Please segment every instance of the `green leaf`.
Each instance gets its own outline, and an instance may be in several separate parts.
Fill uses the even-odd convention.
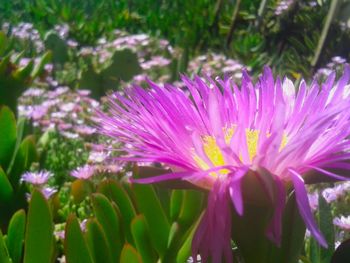
[[[170,205],[170,219],[173,221],[177,220],[178,217],[180,213],[182,205],[184,192],[183,190],[173,190],[171,194]]]
[[[31,196],[31,200],[29,206],[25,238],[24,263],[46,263],[51,262],[53,251],[53,228],[52,217],[48,202],[40,191],[35,190]]]
[[[4,238],[1,229],[0,231],[0,263],[11,263],[11,259],[10,259],[9,255]]]
[[[44,55],[42,55],[39,61],[35,66],[32,72],[31,71],[31,76],[33,79],[39,76],[43,71],[45,66],[52,58],[52,53],[51,51],[47,51]]]
[[[2,57],[7,47],[7,42],[8,42],[5,32],[1,31],[0,32],[0,57]]]
[[[170,225],[163,209],[162,208],[160,201],[151,185],[133,184],[132,188],[135,194],[136,199],[139,211],[145,216],[148,225],[150,230],[150,234],[151,240],[155,248],[161,256],[164,254],[167,248],[168,236],[170,229]]]
[[[120,228],[120,221],[117,213],[110,202],[104,195],[100,194],[94,194],[92,200],[93,207],[95,215],[98,221],[101,225],[106,236],[109,246],[111,252],[112,250],[112,262],[116,262],[119,260],[121,248],[123,243],[123,235]]]
[[[13,196],[13,190],[12,186],[7,177],[0,165],[0,203],[4,204],[5,203],[9,202]]]
[[[12,168],[15,161],[16,156],[23,138],[24,128],[25,128],[26,120],[25,118],[19,118],[17,124],[17,135],[15,147],[14,151],[12,155],[11,161],[7,169],[6,173],[10,175],[11,173]]]
[[[6,172],[7,168],[7,167],[10,161],[15,147],[16,141],[16,122],[15,117],[12,111],[6,106],[1,106],[0,104],[0,132],[1,130],[0,139],[0,167],[1,165]]]
[[[294,193],[289,198],[286,207],[284,211],[283,222],[282,242],[279,262],[293,263],[297,263],[303,246],[303,242],[305,235],[305,226],[304,222],[299,213],[299,210],[297,206]]]
[[[170,228],[167,246],[169,247],[167,248],[169,248],[179,233],[180,231],[179,223],[177,222],[173,222],[173,223]]]
[[[24,171],[29,169],[32,163],[33,162],[38,160],[38,154],[36,150],[36,146],[34,137],[35,136],[31,135],[25,138],[20,145],[19,149],[17,153],[11,173],[9,176],[10,181],[15,188],[19,183],[20,178]]]
[[[78,221],[75,215],[70,215],[67,220],[65,232],[64,249],[67,263],[93,263],[93,260],[90,251],[86,242],[84,238]]]
[[[24,210],[18,210],[12,217],[9,224],[7,236],[7,244],[9,252],[11,258],[13,263],[20,263],[21,261],[23,249],[24,236],[25,232],[26,215]]]
[[[80,203],[93,191],[92,189],[93,187],[90,181],[83,179],[76,179],[71,185],[71,194],[73,197],[76,204]]]
[[[10,61],[11,53],[8,54],[0,60],[0,75],[4,75],[5,73],[8,69]]]
[[[141,263],[143,262],[140,255],[139,254],[135,248],[128,244],[125,244],[123,248],[121,254],[120,263]]]
[[[185,190],[184,192],[183,201],[181,207],[181,209],[178,220],[181,225],[187,225],[191,224],[195,220],[196,220],[202,209],[203,201],[203,195],[201,192],[194,190]]]
[[[144,263],[149,263],[157,262],[157,255],[152,246],[149,237],[149,230],[145,219],[143,215],[137,215],[133,220],[131,224],[131,230],[133,237],[135,241],[136,247],[142,257]]]
[[[192,240],[195,232],[201,220],[204,213],[203,211],[197,220],[191,227],[184,236],[184,240],[181,246],[178,251],[177,255],[176,256],[176,261],[177,263],[181,263],[186,262],[189,257],[191,254],[191,250]]]
[[[117,204],[119,209],[122,216],[121,221],[122,227],[125,229],[127,241],[130,243],[134,242],[131,236],[129,225],[130,226],[131,222],[136,215],[136,211],[128,194],[118,182],[114,180],[106,180],[99,185],[98,192],[102,193],[106,196],[116,204]]]
[[[321,35],[319,39],[317,47],[315,50],[314,56],[311,62],[311,64],[313,67],[317,65],[319,59],[321,54],[331,25],[334,19],[337,18],[339,7],[343,1],[339,0],[333,0],[330,5],[325,22],[323,26]]]
[[[319,193],[319,204],[318,221],[321,232],[323,233],[328,245],[328,248],[326,248],[320,247],[320,251],[321,263],[327,263],[331,261],[332,256],[334,252],[334,245],[335,241],[334,232],[333,218],[332,214],[331,207],[326,201],[322,195],[323,194]]]
[[[106,236],[101,225],[97,221],[96,219],[91,219],[87,222],[86,227],[86,234],[85,236],[93,258],[95,263],[103,262],[108,263],[112,263],[111,252],[108,245],[107,241]]]
[[[30,77],[30,73],[32,72],[34,65],[34,63],[32,59],[26,66],[22,68],[18,68],[13,74],[14,79],[21,81],[25,80],[26,78]]]

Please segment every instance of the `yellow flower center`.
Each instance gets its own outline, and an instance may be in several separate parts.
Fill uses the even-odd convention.
[[[211,136],[203,136],[203,149],[205,154],[215,167],[221,166],[225,165],[224,157],[221,150],[217,144],[215,138]],[[254,130],[246,129],[245,133],[247,145],[247,149],[250,161],[251,162],[256,155],[257,151],[259,135],[260,130]],[[196,154],[194,154],[193,158],[201,169],[206,170],[210,168],[210,165]],[[225,129],[225,138],[226,144],[229,144],[232,137],[234,133],[234,127],[229,129]],[[279,151],[280,151],[286,146],[288,139],[284,133],[281,143]],[[224,169],[219,172],[222,174],[227,174],[229,171]],[[239,153],[239,157],[242,162],[242,153]],[[216,177],[216,173],[213,172],[212,174]],[[267,137],[271,136],[267,133]]]

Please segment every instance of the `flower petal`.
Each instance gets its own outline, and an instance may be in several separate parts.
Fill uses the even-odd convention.
[[[296,198],[300,213],[307,227],[311,233],[320,244],[321,245],[326,248],[328,247],[327,243],[324,237],[318,228],[316,223],[313,217],[309,203],[307,193],[305,188],[304,181],[299,173],[298,173],[294,170],[289,168],[288,171],[290,172],[292,180],[295,190]]]

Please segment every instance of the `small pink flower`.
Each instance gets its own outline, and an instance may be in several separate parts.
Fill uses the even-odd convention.
[[[42,185],[46,183],[47,183],[48,179],[54,175],[50,172],[46,171],[42,170],[44,171],[34,172],[27,172],[22,175],[21,181],[24,181],[31,184],[38,185]]]
[[[83,166],[78,168],[72,171],[70,175],[78,179],[88,179],[92,177],[94,175],[95,171],[95,167],[90,165],[85,165]]]

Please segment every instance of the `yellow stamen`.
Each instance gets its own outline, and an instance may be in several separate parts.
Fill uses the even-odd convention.
[[[246,132],[246,137],[248,153],[249,155],[250,161],[252,161],[255,156],[257,152],[257,148],[259,136],[259,130],[254,130],[246,129],[245,134]]]
[[[224,157],[221,150],[217,144],[215,138],[211,136],[203,136],[203,149],[205,154],[215,167],[221,166],[225,165]],[[246,129],[245,133],[248,153],[251,162],[257,153],[258,142],[260,130],[256,130]],[[210,168],[206,161],[201,158],[195,153],[193,157],[196,162],[201,169],[206,170]],[[229,144],[233,135],[235,131],[234,127],[228,129],[224,128],[225,137],[225,141],[227,145]],[[279,151],[281,151],[287,144],[288,140],[287,136],[284,133],[283,135]],[[227,174],[229,171],[224,169],[219,172],[222,174]],[[214,172],[210,174],[216,177],[218,173]],[[242,157],[241,152],[239,157],[242,162]],[[271,135],[267,134],[267,138]]]

